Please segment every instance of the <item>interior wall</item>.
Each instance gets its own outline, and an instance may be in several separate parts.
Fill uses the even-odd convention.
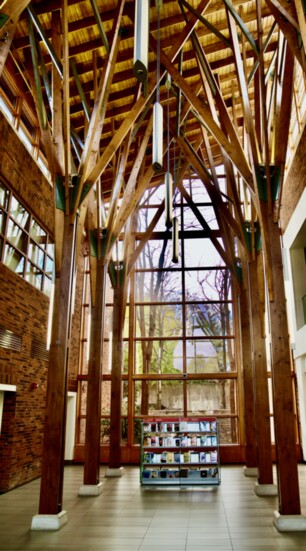
[[[284,252],[288,269],[288,277],[285,283],[291,346],[296,368],[298,396],[298,403],[301,433],[301,441],[303,454],[303,458],[306,459],[306,321],[304,317],[302,305],[302,298],[306,291],[306,260],[304,252],[306,245],[306,190],[305,188],[293,212],[283,237]]]

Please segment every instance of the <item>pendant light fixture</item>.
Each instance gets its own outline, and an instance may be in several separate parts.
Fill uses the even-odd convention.
[[[173,219],[172,240],[172,262],[174,263],[178,263],[179,255],[179,221],[176,215]]]
[[[157,81],[156,96],[156,101],[153,107],[153,137],[152,158],[152,162],[154,170],[158,171],[162,169],[163,155],[163,110],[162,106],[160,102],[160,12],[161,2],[158,0],[156,0],[157,14],[157,64],[156,77]]]
[[[172,227],[173,219],[173,209],[172,205],[173,197],[173,180],[171,172],[167,171],[165,174],[165,224],[167,229],[170,229]]]
[[[149,28],[149,0],[136,0],[135,5],[135,14],[134,59],[133,72],[138,81],[142,83],[146,86],[148,77],[148,50]]]
[[[169,94],[171,83],[167,75],[166,79],[167,97],[167,171],[165,174],[165,224],[167,229],[170,229],[172,227],[173,217],[173,177],[170,171],[170,119]]]

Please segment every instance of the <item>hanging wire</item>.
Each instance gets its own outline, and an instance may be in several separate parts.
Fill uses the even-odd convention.
[[[159,104],[160,100],[160,1],[156,0],[157,14],[157,71],[156,69],[157,81],[156,100]]]

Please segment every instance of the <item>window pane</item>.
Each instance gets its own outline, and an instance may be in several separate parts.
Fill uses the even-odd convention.
[[[178,305],[145,305],[145,306],[136,306],[136,337],[166,337],[164,336],[173,337],[180,336],[182,333],[182,307]]]
[[[32,238],[44,248],[45,248],[47,234],[35,220],[33,220],[31,226],[30,234]]]
[[[188,415],[207,415],[230,414],[236,414],[236,380],[223,379],[219,380],[210,380],[187,381],[187,411]]]
[[[135,381],[135,414],[152,415],[162,415],[163,417],[169,415],[183,415],[183,381]]]
[[[9,192],[8,190],[0,180],[0,206],[4,208],[3,209],[7,211],[8,210]]]
[[[228,269],[202,270],[193,270],[187,271],[185,276],[186,288],[186,300],[193,301],[191,300],[202,301],[210,301],[214,300],[218,301],[223,300],[231,300],[231,275]]]
[[[29,246],[28,255],[29,259],[34,263],[40,268],[43,270],[44,268],[44,259],[45,255],[43,250],[38,247],[35,243],[31,241]]]
[[[0,209],[0,232],[3,236],[5,232],[6,218],[6,214],[2,211],[4,210]]]
[[[53,273],[54,263],[52,259],[48,256],[46,256],[46,260],[45,271],[49,276],[52,280],[53,276]]]
[[[15,219],[22,228],[28,228],[29,223],[30,219],[30,215],[28,211],[21,205],[17,199],[13,196],[12,199],[10,212],[11,216]]]
[[[188,340],[186,344],[186,355],[187,371],[190,373],[205,373],[228,372],[236,371],[234,356],[234,340],[219,339],[205,340],[200,339],[196,340]]]
[[[147,242],[137,262],[137,269],[147,269],[166,268],[172,266],[178,267],[179,264],[180,266],[181,260],[179,256],[179,261],[176,265],[172,263],[172,239],[170,233],[170,238],[166,240],[152,240]]]
[[[4,264],[10,268],[12,270],[19,275],[23,276],[25,259],[23,255],[13,247],[9,245],[6,245],[5,248]]]
[[[197,217],[189,207],[184,207],[184,230],[188,230],[195,229],[203,230],[204,229],[202,224]],[[206,207],[199,206],[198,210],[211,230],[218,230],[219,228],[216,218],[214,210],[212,206],[204,206]]]
[[[44,281],[44,286],[43,290],[46,295],[50,297],[51,293],[52,281],[51,279],[45,276]]]
[[[137,219],[137,225],[138,223],[137,231],[142,232],[146,231],[149,225],[157,212],[158,208],[152,208],[144,208],[139,211],[139,215]],[[165,231],[165,218],[164,211],[155,226],[153,231]]]
[[[156,271],[150,272],[138,272],[136,275],[136,283],[135,288],[136,302],[155,302],[159,301],[166,302],[181,302],[182,298],[182,279],[181,272],[173,271],[175,272],[165,271],[160,272]]]
[[[27,245],[28,239],[27,234],[11,219],[9,219],[8,227],[7,232],[7,237],[11,243],[17,247],[18,249],[24,253],[26,253],[27,249]]]
[[[186,306],[186,332],[188,336],[225,336],[233,334],[232,303],[216,303],[212,304],[206,303],[200,304],[190,304]]]
[[[48,243],[47,248],[47,252],[50,257],[54,258],[54,244],[52,243]]]
[[[211,266],[219,265],[223,265],[224,263],[221,257],[217,251],[215,247],[209,238],[202,238],[198,239],[185,239],[185,263],[186,267]],[[222,241],[223,240],[219,239],[220,244],[222,245]]]
[[[42,272],[39,270],[32,264],[28,261],[27,263],[25,279],[39,290],[42,290]]]
[[[182,372],[182,358],[179,356],[182,345],[181,341],[157,340],[145,340],[140,342],[136,342],[136,348],[135,371],[137,373],[150,373],[171,374],[169,373],[177,374]]]

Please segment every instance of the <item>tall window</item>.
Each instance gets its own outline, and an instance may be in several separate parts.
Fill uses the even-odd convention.
[[[191,208],[178,192],[175,197],[175,213],[180,222],[179,243],[179,260],[176,264],[172,262],[171,232],[165,230],[165,222],[162,216],[142,251],[131,276],[123,337],[124,347],[122,367],[122,445],[138,445],[140,420],[144,416],[193,416],[214,415],[218,417],[222,444],[239,443],[238,404],[237,396],[238,372],[236,364],[232,275],[212,242],[223,244],[213,207],[202,183],[198,179],[183,183],[196,208]],[[109,427],[113,336],[112,329],[113,293],[109,287],[106,298],[105,337],[103,353],[102,405],[101,410],[101,444],[107,444],[109,440]],[[82,353],[83,363],[79,379],[81,399],[77,440],[82,445],[85,439],[87,379],[87,355],[83,347],[88,347],[88,307],[90,300],[84,295]],[[147,192],[137,213],[138,221],[137,235],[139,239],[146,230],[164,198],[164,190],[161,186]],[[85,278],[87,282],[90,275],[86,272]],[[207,225],[202,223],[203,217]]]
[[[54,255],[54,246],[48,234],[35,219],[31,214],[8,189],[0,180],[0,249],[1,261],[12,270],[45,294],[50,295],[53,275]]]

